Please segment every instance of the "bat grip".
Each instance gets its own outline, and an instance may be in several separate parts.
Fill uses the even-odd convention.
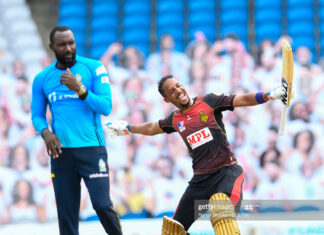
[[[281,115],[280,126],[279,131],[279,135],[282,136],[284,135],[286,122],[287,114],[288,107],[284,106],[283,105]]]

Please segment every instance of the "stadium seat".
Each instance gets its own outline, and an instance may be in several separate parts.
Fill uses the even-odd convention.
[[[324,23],[321,23],[319,26],[320,34],[323,35],[324,35]],[[323,37],[322,36],[322,38],[323,38]]]
[[[80,47],[81,45],[82,47],[85,46],[86,42],[86,38],[85,34],[74,34],[75,36],[76,45]]]
[[[123,21],[123,25],[124,29],[141,28],[149,29],[150,27],[150,16],[148,15],[143,15],[139,17],[140,16],[131,15],[133,16],[124,17]]]
[[[100,59],[100,58],[105,52],[110,44],[105,44],[107,45],[100,45],[96,46],[98,45],[91,46],[90,51],[90,57],[94,59]]]
[[[173,12],[182,13],[184,12],[184,1],[182,0],[176,0],[178,1],[170,0],[158,0],[157,3],[157,12],[158,14],[163,13],[169,13]]]
[[[313,1],[311,0],[286,0],[287,2],[287,6],[289,10],[289,8],[291,9],[296,7],[299,8],[304,8],[304,7],[308,8],[312,8],[313,6]]]
[[[86,17],[87,15],[87,7],[85,4],[71,3],[70,4],[66,4],[60,5],[59,10],[59,17],[62,18],[67,18],[82,17]]]
[[[220,1],[220,3],[221,11],[232,10],[242,10],[247,11],[248,4],[248,0],[238,0],[240,1],[234,0],[228,0],[224,1]]]
[[[294,8],[290,9],[287,11],[287,15],[288,23],[290,22],[305,21],[313,21],[314,19],[314,15],[313,8],[309,8],[301,7],[299,8]]]
[[[81,56],[87,56],[86,49],[85,45],[79,46],[81,45],[77,45],[77,54]]]
[[[255,10],[255,22],[258,23],[270,23],[277,22],[281,24],[282,18],[282,11],[279,9],[262,9],[258,10]]]
[[[137,29],[133,28],[126,31],[123,31],[123,41],[128,43],[131,42],[143,42],[147,43],[149,42],[150,32],[149,30],[146,30],[142,28],[141,29]]]
[[[281,9],[282,7],[282,0],[256,0],[258,1],[254,1],[255,7],[256,9],[260,10],[264,9],[262,10],[270,9],[272,10],[277,9]]]
[[[130,1],[126,3],[124,3],[124,14],[125,16],[129,15],[133,15],[134,14],[138,16],[147,15],[151,14],[150,13],[150,1]]]
[[[215,11],[202,11],[200,12],[190,13],[188,17],[189,27],[196,26],[204,26],[206,25],[215,27],[216,25],[216,18]]]
[[[260,24],[256,25],[255,29],[256,35],[259,39],[263,40],[264,39],[270,39],[275,40],[279,38],[281,36],[282,32],[282,25],[280,24],[270,23],[268,24]]]
[[[115,33],[110,32],[106,30],[102,30],[100,31],[96,31],[92,32],[90,40],[91,40],[91,46],[96,46],[107,45],[113,42],[117,42],[118,40],[117,30]]]
[[[240,23],[238,24],[247,23],[248,19],[248,16],[247,11],[243,10],[231,10],[229,11],[225,11],[221,13],[221,20],[222,24],[233,24]]]
[[[201,11],[215,11],[216,7],[216,1],[206,0],[198,0],[200,1],[194,0],[188,0],[188,8],[190,12]]]
[[[305,36],[297,36],[299,37],[294,37],[293,40],[292,45],[293,49],[294,49],[300,46],[305,46],[309,48],[310,50],[314,50],[315,46],[315,41],[314,36],[310,37],[309,35],[309,37]]]
[[[108,17],[115,16],[113,17],[118,16],[119,12],[119,8],[118,1],[97,1],[99,2],[94,2],[92,6],[92,17],[104,16],[110,18]]]
[[[86,28],[87,22],[86,18],[80,17],[82,18],[69,18],[59,19],[59,25],[64,25],[70,27],[73,31],[75,33],[77,32],[84,33],[86,32]]]
[[[314,37],[314,25],[312,21],[306,22],[303,21],[295,24],[288,24],[288,34],[294,38],[296,36],[302,35],[307,36]]]
[[[322,5],[319,9],[319,12],[318,12],[321,23],[323,23],[324,19],[324,0],[323,2],[323,7]]]
[[[161,27],[173,27],[171,26],[183,27],[184,23],[184,18],[182,14],[178,14],[174,12],[172,12],[168,13],[159,14],[156,16],[157,26],[158,30]]]
[[[110,16],[98,16],[100,17],[96,17],[92,18],[90,23],[92,32],[93,31],[102,30],[108,30],[117,31],[118,29],[118,17]]]

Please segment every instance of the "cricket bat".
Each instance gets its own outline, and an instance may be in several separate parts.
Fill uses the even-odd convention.
[[[285,133],[285,129],[287,114],[288,107],[290,106],[290,102],[293,83],[293,67],[294,63],[292,50],[291,46],[288,41],[284,40],[282,40],[282,84],[285,89],[285,91],[287,94],[287,100],[284,99],[282,100],[283,104],[281,116],[280,126],[279,131],[279,135],[282,135],[281,136]]]

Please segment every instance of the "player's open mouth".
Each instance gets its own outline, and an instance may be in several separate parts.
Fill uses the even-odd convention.
[[[177,98],[178,99],[181,101],[185,101],[183,102],[187,101],[187,97],[184,92],[183,92],[179,94]]]

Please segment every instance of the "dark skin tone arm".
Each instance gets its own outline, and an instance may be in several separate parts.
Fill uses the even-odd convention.
[[[160,127],[158,122],[146,122],[146,123],[135,125],[129,125],[129,129],[131,133],[135,133],[144,135],[148,135],[150,136],[164,133],[163,131]],[[235,96],[235,97],[233,101],[233,106],[235,107],[250,106],[256,105],[258,104],[255,98],[256,94],[257,93],[249,93],[247,94]],[[264,92],[262,97],[265,101],[269,101],[268,94],[269,93]]]
[[[164,133],[162,129],[160,127],[158,123],[159,122],[148,122],[144,123],[136,125],[129,125],[129,128],[130,132],[144,135],[148,135],[150,136]]]
[[[42,130],[41,134],[45,143],[47,150],[48,155],[53,157],[54,159],[59,157],[59,153],[60,155],[62,152],[61,148],[59,148],[63,146],[55,134],[51,132],[48,128],[46,128]]]
[[[257,103],[255,96],[256,98],[256,93],[249,93],[247,94],[239,95],[235,96],[234,100],[233,101],[233,105],[234,107],[238,107],[249,106],[258,105],[258,101]],[[263,94],[262,96],[265,101],[267,101],[269,100],[267,92],[263,92]]]

